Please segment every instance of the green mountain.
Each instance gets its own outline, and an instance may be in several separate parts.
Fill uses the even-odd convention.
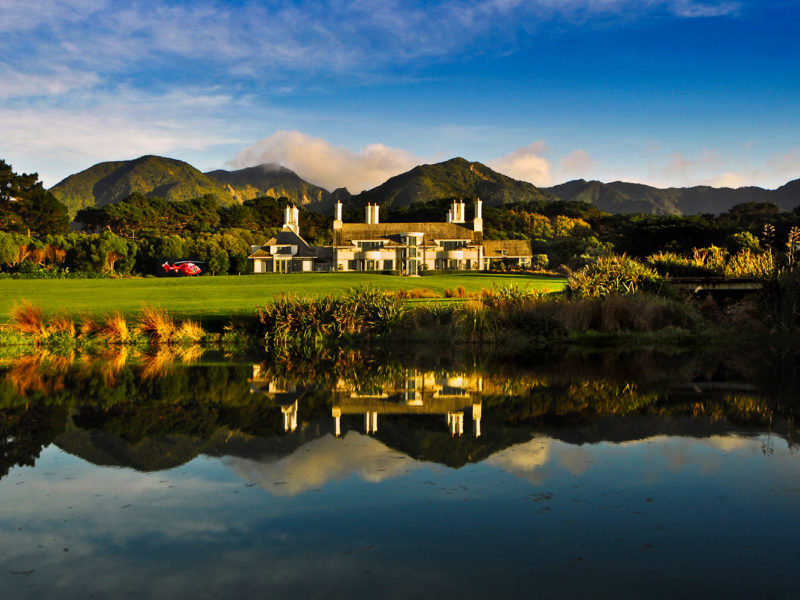
[[[776,204],[783,210],[791,210],[800,205],[800,180],[793,181],[775,190],[769,190],[757,187],[727,188],[715,188],[707,186],[699,186],[684,188],[657,188],[641,184],[622,182],[603,183],[598,181],[575,180],[542,190],[567,201],[581,201],[593,204],[602,210],[611,213],[642,213],[668,215],[717,214],[727,212],[732,206],[748,202],[770,202]]]
[[[234,171],[216,170],[204,174],[228,189],[234,198],[240,202],[260,196],[266,195],[279,198],[283,196],[291,199],[298,204],[320,212],[331,212],[334,201],[332,195],[327,190],[304,181],[294,171],[273,163],[255,166]]]
[[[359,208],[369,203],[378,203],[382,208],[395,209],[407,207],[411,204],[452,197],[465,198],[480,197],[486,206],[500,206],[505,204],[539,200],[556,200],[550,195],[544,193],[532,184],[507,177],[478,162],[470,162],[462,158],[455,158],[441,163],[420,165],[407,172],[391,178],[377,187],[354,196],[347,205],[348,208]]]
[[[157,196],[174,201],[187,200],[210,194],[215,195],[222,202],[228,204],[236,201],[230,191],[216,180],[209,177],[185,162],[173,159],[154,156],[144,156],[134,160],[99,163],[79,173],[69,176],[50,189],[56,198],[67,206],[72,216],[81,208],[95,206],[99,207],[118,202],[136,191],[149,196]]]

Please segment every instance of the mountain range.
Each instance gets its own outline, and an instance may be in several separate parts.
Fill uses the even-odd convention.
[[[725,212],[735,205],[747,202],[772,202],[784,210],[791,210],[800,205],[800,179],[792,181],[774,191],[752,186],[735,189],[700,186],[684,188],[658,188],[636,183],[575,180],[547,188],[538,188],[532,184],[503,175],[478,162],[455,158],[440,163],[421,165],[391,178],[375,188],[353,195],[343,188],[331,192],[305,181],[291,170],[276,164],[266,164],[232,171],[220,170],[203,173],[187,163],[175,159],[153,156],[144,156],[134,160],[100,163],[64,179],[49,190],[66,206],[72,215],[82,208],[116,203],[135,192],[176,201],[212,194],[225,204],[233,204],[259,196],[285,197],[308,209],[329,215],[336,200],[341,199],[347,209],[361,208],[368,203],[376,203],[389,210],[407,207],[412,204],[453,197],[466,198],[480,197],[488,207],[537,201],[584,201],[610,213],[640,213],[670,215],[683,215]]]

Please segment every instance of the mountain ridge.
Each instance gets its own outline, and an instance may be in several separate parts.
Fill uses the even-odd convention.
[[[418,165],[407,171],[391,177],[378,186],[354,195],[345,188],[338,188],[332,192],[306,181],[290,169],[273,162],[232,171],[220,169],[202,173],[190,164],[174,159],[147,155],[133,160],[102,162],[66,178],[49,189],[74,215],[81,208],[118,202],[134,192],[176,201],[212,194],[224,204],[239,203],[257,196],[285,197],[310,210],[329,215],[335,202],[340,199],[348,210],[359,209],[369,203],[376,203],[386,210],[404,209],[413,204],[448,198],[481,198],[487,207],[530,202],[583,201],[609,213],[640,213],[662,215],[722,214],[737,204],[749,202],[771,202],[787,212],[800,205],[800,178],[773,190],[752,186],[737,188],[717,188],[706,186],[659,188],[638,183],[619,181],[608,182],[579,179],[548,187],[541,187],[509,177],[482,164],[457,157],[438,163]]]

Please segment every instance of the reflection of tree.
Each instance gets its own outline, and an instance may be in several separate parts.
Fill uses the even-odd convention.
[[[63,406],[51,405],[38,401],[26,407],[21,405],[0,410],[0,478],[5,477],[11,468],[18,466],[33,466],[42,449],[51,444],[58,435],[63,432],[68,412]]]

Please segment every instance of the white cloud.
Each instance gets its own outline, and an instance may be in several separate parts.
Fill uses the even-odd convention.
[[[272,162],[278,163],[294,171],[304,179],[331,190],[343,186],[356,193],[383,183],[388,178],[406,171],[425,161],[411,152],[377,143],[368,145],[356,152],[340,146],[336,147],[326,140],[296,131],[279,131],[241,151],[229,163],[230,167],[239,168]]]
[[[567,179],[587,178],[589,173],[594,165],[594,161],[590,155],[584,149],[577,149],[560,159],[558,165],[558,171],[561,176]]]
[[[714,187],[738,188],[750,185],[750,177],[744,174],[732,172],[724,172],[708,180],[707,185]]]
[[[189,149],[200,151],[242,143],[241,128],[218,116],[220,107],[227,107],[234,112],[242,108],[225,94],[180,92],[170,92],[160,96],[139,93],[134,90],[126,90],[121,94],[125,100],[117,100],[113,94],[83,94],[75,106],[30,106],[22,108],[7,108],[0,105],[0,154],[19,171],[38,171],[46,186],[51,186],[67,175],[84,169],[97,162],[135,158],[144,154],[173,155]]]
[[[488,161],[488,166],[497,171],[514,178],[532,183],[539,186],[549,186],[553,183],[551,162],[540,155],[547,149],[543,141],[538,141],[525,147],[517,149],[502,157]]]
[[[241,477],[255,483],[275,496],[293,496],[323,486],[327,483],[355,475],[368,482],[377,483],[387,479],[399,477],[409,471],[419,468],[419,464],[369,436],[350,431],[341,440],[329,435],[306,443],[291,455],[275,460],[254,460],[238,458],[228,458],[223,462]]]

